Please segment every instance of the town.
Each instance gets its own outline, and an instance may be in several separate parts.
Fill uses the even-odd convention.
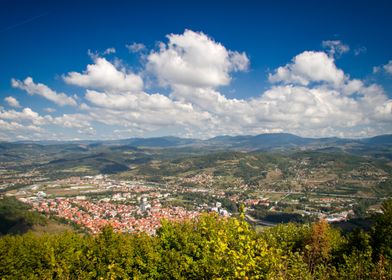
[[[149,234],[155,234],[160,225],[162,220],[177,221],[195,218],[201,213],[214,211],[223,216],[229,216],[237,214],[239,205],[243,203],[246,207],[248,221],[255,224],[272,226],[275,221],[269,222],[264,220],[260,212],[272,215],[280,213],[302,217],[311,217],[315,219],[325,219],[330,222],[343,221],[354,215],[353,208],[357,202],[354,198],[339,196],[311,196],[305,197],[303,192],[291,191],[260,190],[249,192],[249,186],[244,185],[236,192],[214,188],[213,181],[221,179],[204,174],[181,180],[194,183],[199,187],[185,187],[180,184],[173,185],[150,182],[123,180],[113,179],[106,175],[99,174],[95,176],[72,177],[50,181],[42,181],[17,189],[12,189],[4,193],[5,196],[13,196],[25,203],[31,205],[33,211],[37,211],[42,214],[74,225],[90,233],[98,233],[105,225],[111,225],[115,231],[128,233],[137,232],[145,232]]]

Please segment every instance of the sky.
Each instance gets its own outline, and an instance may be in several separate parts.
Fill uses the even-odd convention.
[[[2,0],[0,4],[0,141],[41,140],[101,140],[143,137],[174,136],[205,139],[220,135],[249,135],[284,132],[307,137],[334,137],[359,138],[392,133],[392,1],[254,1],[245,0],[173,1],[34,1]]]

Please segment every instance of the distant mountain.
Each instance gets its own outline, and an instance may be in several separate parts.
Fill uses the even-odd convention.
[[[164,137],[142,138],[133,138],[114,141],[112,143],[123,145],[127,145],[137,147],[161,147],[163,148],[179,146],[191,145],[201,141],[201,140],[182,138],[170,136],[169,136]]]
[[[368,144],[375,145],[373,144],[384,145],[392,145],[392,136],[391,134],[389,135],[381,135],[370,138],[362,139],[362,142]]]
[[[269,134],[232,136],[219,136],[205,140],[175,137],[171,136],[147,138],[133,138],[117,140],[91,141],[53,141],[21,142],[6,142],[0,143],[0,151],[8,151],[21,148],[28,150],[41,150],[50,148],[52,150],[60,149],[66,152],[80,152],[101,147],[110,146],[115,150],[136,150],[139,148],[186,148],[192,147],[214,149],[256,150],[285,149],[295,148],[312,149],[319,149],[338,148],[345,151],[374,149],[374,147],[381,147],[392,146],[392,135],[382,135],[369,138],[357,139],[345,139],[333,137],[321,138],[307,138],[287,133],[273,133]]]
[[[52,178],[62,178],[72,174],[76,176],[81,175],[112,174],[126,171],[131,172],[138,166],[145,165],[153,161],[157,164],[161,161],[195,157],[205,155],[207,161],[215,160],[222,161],[221,157],[216,158],[215,154],[224,155],[223,160],[242,158],[243,152],[275,152],[286,154],[301,152],[314,152],[318,155],[322,153],[333,157],[337,155],[352,156],[361,156],[388,161],[392,160],[392,135],[383,135],[370,138],[358,139],[343,139],[334,137],[326,138],[307,138],[285,133],[278,133],[274,134],[268,134],[236,136],[220,136],[205,140],[174,137],[132,138],[119,140],[103,141],[41,142],[20,143],[16,142],[0,142],[0,161],[3,165],[20,171],[29,170],[33,167]],[[148,172],[159,173],[168,173],[177,168],[175,163],[162,169],[147,170]],[[201,167],[210,164],[198,160],[196,165]],[[186,162],[180,163],[178,167],[183,168],[187,166]]]
[[[212,145],[222,145],[228,147],[236,148],[255,149],[267,149],[281,147],[291,147],[310,144],[311,140],[307,138],[303,138],[292,134],[284,133],[275,133],[273,134],[262,134],[254,136],[219,136],[205,141]]]

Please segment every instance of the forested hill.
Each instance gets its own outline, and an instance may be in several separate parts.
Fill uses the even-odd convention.
[[[344,150],[360,151],[368,149],[391,147],[392,145],[392,135],[381,135],[369,138],[353,139],[332,137],[314,138],[302,137],[287,133],[266,133],[268,134],[229,136],[225,135],[203,140],[199,139],[184,138],[169,136],[163,137],[141,138],[133,138],[116,140],[100,141],[87,140],[69,141],[22,141],[11,143],[4,142],[0,144],[0,151],[10,149],[19,145],[31,145],[27,147],[38,149],[45,149],[44,147],[51,149],[57,149],[67,147],[73,147],[78,149],[78,145],[82,145],[85,147],[110,146],[124,147],[161,148],[168,148],[193,147],[214,149],[218,149],[255,150],[286,149],[294,148],[315,149],[329,147],[338,147]]]
[[[31,211],[31,206],[20,201],[13,197],[4,197],[0,199],[0,236],[8,234],[20,234],[28,232],[28,231],[40,234],[47,232],[52,233],[57,233],[74,229],[64,221],[59,221],[44,216],[35,211]]]
[[[311,224],[299,225],[293,224],[281,225],[256,233],[242,218],[222,218],[212,214],[204,214],[197,220],[173,223],[165,222],[154,237],[144,234],[117,234],[110,228],[104,228],[100,234],[95,236],[78,234],[70,232],[53,235],[37,235],[32,233],[19,236],[5,236],[0,239],[0,279],[7,279],[346,279],[392,279],[392,200],[383,203],[383,214],[376,217],[372,230],[368,232],[357,231],[345,236],[324,221]]]

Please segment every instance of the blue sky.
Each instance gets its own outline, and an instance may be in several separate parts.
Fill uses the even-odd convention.
[[[364,137],[392,132],[392,30],[390,26],[391,1],[134,1],[14,1],[1,1],[0,9],[0,140],[77,139],[107,139],[169,135],[204,138],[225,134],[233,135],[275,132],[289,132],[305,136]]]

